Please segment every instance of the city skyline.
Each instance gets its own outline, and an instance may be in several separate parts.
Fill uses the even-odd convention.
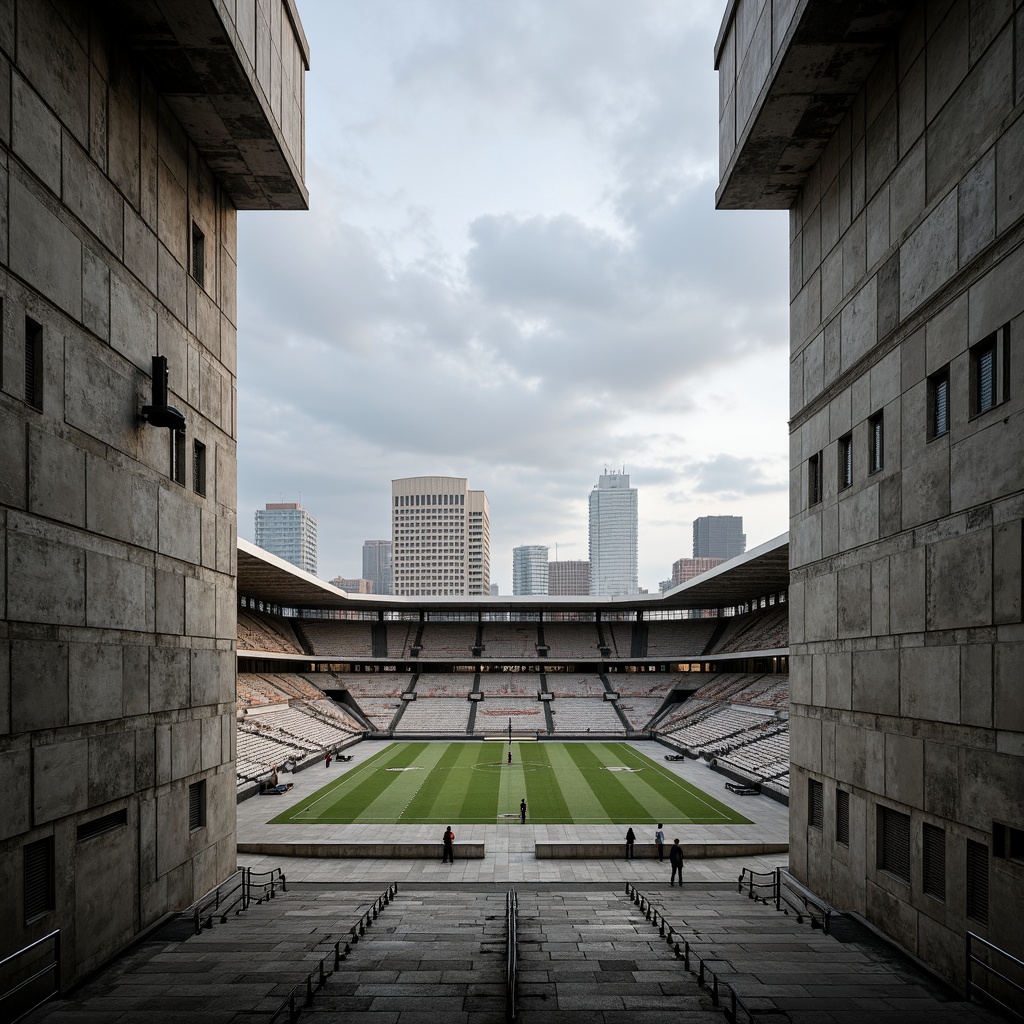
[[[667,6],[662,2],[480,5],[354,0],[346,5],[298,0],[305,31],[316,44],[307,83],[307,176],[314,216],[239,214],[238,388],[239,505],[254,508],[281,492],[313,509],[320,519],[322,572],[357,578],[362,540],[387,536],[389,480],[424,472],[466,477],[488,491],[497,553],[528,540],[545,543],[565,559],[587,558],[586,496],[602,465],[625,465],[643,496],[639,584],[652,591],[689,547],[689,524],[697,514],[743,514],[751,546],[785,532],[788,512],[788,386],[785,213],[715,213],[717,171],[716,78],[710,57],[723,14],[717,2]],[[493,579],[510,594],[512,567],[507,556],[495,560]],[[251,540],[251,524],[242,516],[240,534]]]

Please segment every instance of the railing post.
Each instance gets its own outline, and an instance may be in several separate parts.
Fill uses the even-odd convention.
[[[965,997],[968,1002],[972,1001],[972,964],[971,941],[971,933],[967,932],[965,949],[966,951],[965,974],[965,982],[966,986]]]
[[[781,870],[778,866],[774,871],[774,878],[773,883],[775,903],[777,912],[781,909],[781,877],[780,872]]]

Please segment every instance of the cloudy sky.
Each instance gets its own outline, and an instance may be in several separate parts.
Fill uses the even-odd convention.
[[[413,475],[463,475],[491,501],[491,579],[511,594],[511,548],[546,543],[561,558],[587,558],[587,497],[604,468],[625,468],[640,493],[640,586],[655,591],[675,559],[691,555],[692,519],[705,514],[742,514],[750,547],[787,529],[787,227],[785,214],[717,211],[717,84],[712,54],[725,0],[344,0],[297,0],[313,56],[306,81],[308,213],[242,213],[239,232],[239,533],[252,540],[254,510],[269,501],[299,501],[319,520],[319,576],[360,576],[362,540],[390,536],[390,480]]]

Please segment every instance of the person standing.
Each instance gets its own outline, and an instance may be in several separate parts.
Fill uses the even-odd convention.
[[[680,888],[682,885],[683,852],[677,837],[671,847],[669,856],[671,867],[671,876],[670,885],[674,885],[676,877],[678,873]]]
[[[527,805],[524,797],[520,804],[520,814],[521,824],[525,824],[527,812]]]
[[[631,826],[627,831],[625,838],[626,846],[626,860],[633,860],[633,849],[635,841],[635,834]]]
[[[327,750],[325,758],[325,767],[328,768],[330,767],[332,758],[330,750]]]
[[[453,846],[455,835],[449,824],[443,835],[443,852],[442,863],[448,862],[454,864],[453,850]]]
[[[657,829],[655,836],[655,841],[658,857],[660,861],[664,861],[664,850],[665,836],[663,830],[663,824],[659,823]]]

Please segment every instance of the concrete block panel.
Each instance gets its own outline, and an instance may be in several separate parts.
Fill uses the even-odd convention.
[[[33,825],[38,825],[84,810],[88,805],[88,740],[76,739],[32,748]]]
[[[1024,642],[1002,642],[995,647],[994,674],[994,689],[993,714],[995,723],[1002,729],[1024,733]]]
[[[7,736],[11,731],[11,708],[10,643],[4,638],[0,643],[0,736]],[[3,559],[0,555],[0,575],[3,570]],[[0,533],[0,547],[2,547],[2,533]]]
[[[864,741],[865,745],[865,788],[870,792],[876,794],[883,794],[885,790],[885,742],[886,734],[874,727],[865,731]]]
[[[150,712],[156,712],[189,707],[189,650],[182,648],[156,647],[150,649],[149,680]]]
[[[11,620],[66,625],[85,625],[85,552],[64,541],[21,532],[19,526],[28,525],[8,518],[7,561],[8,616]]]
[[[841,498],[838,506],[839,518],[839,548],[843,550],[851,550],[879,539],[879,485],[872,485]]]
[[[870,602],[871,626],[871,633],[877,636],[890,634],[889,619],[890,581],[889,562],[888,558],[876,559],[871,564],[871,598]]]
[[[57,728],[68,724],[68,644],[45,640],[11,640],[11,730],[15,733],[28,732],[33,730]]]
[[[71,643],[68,647],[69,705],[69,724],[105,721],[122,718],[124,703],[123,680],[124,672],[122,648],[114,644]]]
[[[90,69],[89,124],[89,153],[105,175],[107,167],[107,146],[108,124],[107,88],[104,73],[94,64]]]
[[[82,244],[58,216],[56,200],[42,200],[13,173],[9,181],[9,248],[11,269],[31,287],[37,290],[59,308],[76,320],[81,320],[82,286]]]
[[[156,869],[158,876],[167,874],[180,865],[184,859],[188,835],[188,793],[185,785],[177,785],[169,792],[157,796],[156,833]],[[182,904],[187,905],[188,899]]]
[[[903,158],[889,181],[890,211],[890,237],[894,240],[899,239],[920,217],[926,205],[925,174],[925,143],[923,138],[917,141]]]
[[[805,643],[836,639],[838,626],[837,605],[837,576],[831,572],[805,582]]]
[[[216,543],[217,517],[215,513],[208,508],[202,508],[200,512],[201,534],[200,542],[201,556],[201,564],[207,569],[215,569],[217,560]]]
[[[61,166],[61,129],[59,123],[38,95],[19,73],[13,72],[10,79],[11,87],[10,103],[12,148],[17,155],[47,186],[55,194],[60,194]]]
[[[155,628],[158,633],[180,635],[184,633],[185,606],[185,577],[175,573],[155,570],[155,597],[156,603]]]
[[[790,655],[789,685],[790,701],[795,704],[810,704],[812,691],[812,655]]]
[[[848,710],[852,708],[852,658],[850,653],[826,654],[826,685],[825,702],[829,707]]]
[[[838,783],[857,788],[864,788],[866,784],[866,730],[838,722],[835,729],[835,776]]]
[[[1016,623],[1022,620],[1022,576],[1021,567],[1024,562],[1024,538],[1022,534],[1024,523],[1020,519],[997,525],[993,530],[993,618],[995,623]]]
[[[216,589],[214,583],[192,577],[185,577],[185,632],[191,636],[213,637],[216,632]]]
[[[863,563],[841,570],[838,574],[838,634],[841,639],[871,635],[871,563]]]
[[[924,132],[926,121],[926,97],[925,60],[924,56],[919,56],[907,66],[904,65],[905,72],[899,86],[899,156],[904,157]]]
[[[232,652],[220,650],[193,650],[192,655],[192,697],[194,705],[233,703],[235,698],[235,659]]]
[[[790,762],[814,773],[821,773],[821,729],[819,720],[794,714],[790,719]]]
[[[885,758],[886,796],[896,801],[916,807],[921,805],[924,792],[924,741],[919,737],[890,733],[885,736]]]
[[[986,834],[990,832],[993,820],[1016,822],[1024,821],[1024,788],[1020,784],[1020,758],[976,747],[964,747],[960,752],[961,810],[960,821],[968,828],[976,829]]]
[[[186,273],[184,267],[164,245],[160,244],[158,248],[158,286],[157,293],[160,301],[181,324],[185,325],[187,312],[186,295]]]
[[[196,774],[201,768],[201,752],[202,722],[198,720],[189,720],[171,724],[171,766],[172,780],[182,779]]]
[[[812,698],[810,703],[816,706],[824,706],[827,698],[827,676],[826,665],[827,655],[823,654],[811,655],[812,668],[811,672]]]
[[[1013,32],[1008,27],[966,76],[943,108],[937,112],[927,131],[927,173],[929,200],[942,193],[975,162],[984,142],[995,133],[1000,123],[1011,111],[1013,104]],[[927,60],[929,69],[935,66],[930,52]]]
[[[958,185],[958,218],[959,262],[962,267],[994,240],[996,220],[995,163],[995,146],[971,169]]]
[[[233,641],[237,639],[237,589],[233,580],[228,579],[223,581],[218,581],[216,592],[216,638]]]
[[[899,662],[899,651],[894,650],[856,651],[852,656],[852,710],[876,714],[898,715],[900,711]]]
[[[150,293],[156,294],[158,286],[157,259],[158,244],[156,235],[144,221],[125,203],[124,216],[124,260],[126,265]]]
[[[104,245],[118,259],[123,258],[124,221],[123,216],[124,204],[120,195],[84,148],[65,136],[63,148],[63,200],[68,210],[78,218]]]
[[[802,372],[802,379],[799,386],[791,396],[791,410],[797,410],[803,407],[804,402],[810,402],[824,389],[824,333],[820,333],[803,349],[802,358],[799,364]],[[794,404],[797,390],[801,396],[801,404]]]
[[[154,731],[154,740],[155,782],[157,786],[165,785],[171,781],[171,725],[158,725]]]
[[[26,456],[27,440],[25,423],[20,416],[15,416],[13,407],[7,403],[0,403],[0,505],[22,509],[27,506],[27,467],[28,461]]]
[[[855,218],[845,231],[842,239],[843,295],[848,295],[863,278],[866,271],[866,221],[864,216],[861,214]],[[848,204],[844,201],[842,209],[846,211]]]
[[[901,394],[901,354],[899,349],[895,349],[876,363],[870,370],[870,395],[869,404],[872,411],[881,410],[899,399]]]
[[[212,716],[202,719],[201,756],[201,762],[202,770],[210,770],[220,765],[224,759],[222,755],[220,716]]]
[[[103,733],[91,736],[88,741],[89,753],[89,806],[97,806],[127,795],[133,792],[135,783],[135,735],[133,729],[119,732]]]
[[[958,820],[960,813],[959,756],[958,746],[929,739],[925,741],[924,760],[924,794],[922,807],[926,812],[950,820]]]
[[[89,552],[87,557],[88,579],[87,591],[88,625],[96,627],[151,632],[154,627],[154,586],[153,571],[145,565],[126,559],[114,558],[95,552]]]
[[[907,429],[909,416],[905,414],[903,418],[903,443],[901,483],[901,500],[903,525],[905,529],[948,516],[951,508],[950,453],[948,436],[937,438],[921,450],[920,446],[908,440]],[[919,428],[923,435],[924,423],[922,419]]]
[[[866,883],[866,917],[904,948],[916,954],[917,948],[917,913],[909,902],[909,888],[896,878],[883,872],[877,872]]]
[[[900,710],[903,715],[924,720],[955,723],[959,721],[960,705],[960,665],[959,648],[954,646],[930,646],[904,649],[900,652]]]
[[[155,735],[154,729],[150,728],[135,729],[134,736],[134,760],[135,770],[134,789],[138,792],[151,789],[156,786],[156,758]]]
[[[942,200],[920,225],[906,240],[900,252],[900,310],[903,317],[909,315],[950,278],[957,268],[957,195],[955,190]]]
[[[158,504],[159,526],[159,553],[193,564],[199,563],[200,555],[200,510],[198,506],[182,494],[176,492],[167,487],[162,487],[159,492]]]
[[[795,582],[790,583],[789,596],[789,617],[790,645],[805,643],[805,626],[804,621],[805,599],[803,582]]]
[[[1024,297],[1019,286],[1024,270],[1024,247],[1019,247],[998,263],[987,274],[971,287],[969,299],[970,305],[969,334],[972,342],[979,341],[1020,314],[1024,309]]]
[[[69,424],[102,441],[118,451],[133,456],[141,447],[141,433],[145,428],[140,425],[138,415],[143,405],[148,403],[150,396],[150,378],[126,369],[123,359],[103,347],[85,344],[67,345],[65,354],[66,419]]]
[[[186,266],[188,259],[187,253],[190,228],[187,199],[184,184],[187,175],[184,166],[178,168],[177,173],[168,165],[167,158],[175,153],[179,146],[172,144],[166,146],[161,143],[160,150],[158,201],[159,205],[158,234],[160,240],[180,266]],[[170,128],[168,117],[161,118],[161,133]]]
[[[107,460],[89,454],[87,462],[87,523],[91,531],[147,549],[155,549],[157,541],[157,486],[155,482],[126,471],[128,466],[122,459]]]
[[[924,630],[926,618],[925,583],[925,549],[916,548],[908,551],[896,553],[890,557],[890,585],[889,604],[890,626],[893,633],[919,632]]]
[[[1018,118],[999,139],[996,146],[996,171],[995,188],[996,218],[995,231],[1000,234],[1007,230],[1024,212],[1024,190],[1021,186],[1019,168],[1024,165],[1024,119]],[[1020,30],[1024,37],[1024,27]],[[1023,98],[1019,92],[1017,99]]]
[[[873,267],[883,256],[889,248],[891,237],[890,232],[889,189],[887,183],[877,191],[867,204],[865,214],[866,248],[866,263],[869,268]]]
[[[992,728],[993,688],[993,648],[991,644],[964,644],[960,649],[960,722],[964,725]]]
[[[29,455],[28,468],[29,490],[29,510],[38,515],[80,526],[85,525],[85,452],[63,438],[29,425]]]
[[[824,557],[837,553],[839,549],[839,509],[838,504],[825,504],[820,514],[822,539],[822,553]],[[826,452],[826,464],[835,457],[834,450]],[[825,492],[827,501],[829,497],[828,473],[826,472]]]
[[[138,73],[135,64],[119,51],[113,48],[109,55],[108,82],[108,174],[117,187],[127,198],[130,205],[137,209],[140,203],[140,88]]]
[[[219,573],[232,574],[232,564],[237,547],[233,525],[228,519],[218,516],[216,522],[216,539],[217,549],[216,568]]]
[[[843,297],[842,248],[838,245],[824,256],[821,266],[821,313],[824,320],[830,317],[839,307]],[[830,366],[828,339],[826,337],[826,351],[825,382],[829,383],[835,377],[839,360],[833,360]]]
[[[926,373],[931,375],[952,361],[968,348],[968,302],[966,292],[945,306],[929,319],[926,328]]]
[[[853,297],[843,309],[841,317],[841,369],[846,370],[873,348],[877,339],[877,282],[873,276]]]
[[[928,546],[926,564],[927,610],[927,628],[936,630],[991,625],[992,603],[992,535],[990,530],[979,530],[972,533],[936,542]]]
[[[869,197],[874,195],[882,184],[889,178],[896,165],[898,156],[897,117],[897,98],[891,95],[877,117],[868,125],[865,138],[867,175],[866,190]]]
[[[91,250],[87,245],[83,245],[82,280],[82,322],[85,327],[104,341],[108,341],[110,336],[110,270],[105,261]]]
[[[4,750],[0,750],[0,768],[9,791],[5,794],[4,813],[0,817],[0,840],[4,840],[28,831],[31,826],[31,805],[30,752],[26,747]]]
[[[821,327],[821,274],[816,269],[790,305],[790,334],[792,347],[798,348]]]
[[[125,717],[146,714],[149,710],[149,648],[144,646],[126,646],[121,647],[123,670],[123,713]]]
[[[950,5],[950,10],[936,26],[928,44],[927,103],[927,118],[932,121],[967,75],[969,64],[968,29],[968,3],[958,2]]]
[[[134,282],[122,279],[118,274],[113,274],[111,280],[111,345],[133,363],[141,371],[149,374],[153,355],[157,354],[157,322],[156,311],[151,298]]]
[[[1012,416],[1005,422],[1000,410],[988,414],[989,421],[985,426],[952,445],[950,452],[950,502],[952,510],[966,509],[982,503],[996,500],[1001,496],[1021,489],[1024,485],[1024,434],[1020,427],[1020,419]]]
[[[879,339],[884,338],[900,324],[900,295],[899,291],[900,253],[898,249],[885,262],[876,274],[878,303],[877,310],[877,323],[876,332]]]

